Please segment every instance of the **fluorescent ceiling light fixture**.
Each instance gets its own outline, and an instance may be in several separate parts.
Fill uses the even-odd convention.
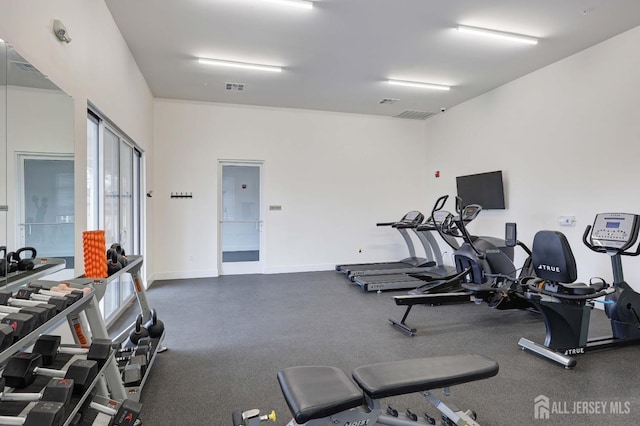
[[[295,7],[308,9],[312,9],[313,7],[313,3],[312,1],[300,0],[262,0],[268,2],[280,4],[282,5]]]
[[[538,44],[538,39],[529,36],[518,34],[498,31],[474,27],[464,26],[461,25],[456,28],[460,32],[481,36],[486,37],[511,41],[534,45]]]
[[[274,72],[281,72],[282,68],[278,66],[265,65],[241,62],[222,60],[214,59],[198,58],[198,62],[201,64],[217,66],[237,68],[254,70]]]
[[[428,83],[408,81],[396,80],[388,80],[387,82],[392,85],[395,85],[412,87],[428,89],[446,91],[450,91],[450,86],[443,85],[439,84]]]

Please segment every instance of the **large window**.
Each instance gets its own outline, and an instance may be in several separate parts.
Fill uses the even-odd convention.
[[[119,242],[127,254],[141,254],[141,172],[142,152],[135,144],[113,125],[94,111],[89,110],[87,121],[88,136],[87,163],[87,203],[88,225],[90,229],[100,229],[105,231],[107,246]],[[110,283],[100,305],[106,321],[116,316],[133,295],[132,278],[126,273],[121,279]]]

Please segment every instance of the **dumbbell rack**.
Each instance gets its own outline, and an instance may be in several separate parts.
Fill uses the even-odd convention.
[[[0,365],[4,365],[9,358],[32,345],[40,336],[58,327],[66,320],[72,330],[80,314],[84,312],[86,316],[88,326],[94,338],[109,338],[95,295],[95,290],[88,294],[68,307],[21,339],[0,353]],[[73,400],[73,409],[67,409],[65,425],[69,425],[75,415],[80,409],[94,388],[99,389],[99,393],[117,400],[123,400],[127,398],[127,394],[122,383],[119,371],[114,361],[114,350],[109,359],[104,365],[87,392],[78,399]],[[6,291],[14,291],[38,277],[44,276],[48,273],[54,272],[54,268],[46,268],[40,273],[27,275],[20,279],[10,281],[4,289]],[[61,261],[62,269],[64,266],[64,261]],[[59,265],[59,261],[54,264]]]
[[[66,281],[70,286],[81,288],[88,286],[94,289],[97,302],[103,298],[109,284],[127,273],[131,274],[133,281],[134,293],[138,303],[143,320],[143,324],[151,318],[151,307],[148,301],[143,283],[142,273],[143,256],[139,255],[127,255],[128,264],[123,268],[107,278],[91,278],[81,277]],[[164,337],[164,333],[158,338],[152,339],[152,354],[147,365],[146,370],[140,385],[124,387],[126,394],[126,398],[139,402],[141,392],[158,353],[164,352],[167,348],[163,346]],[[113,343],[122,344],[125,340],[129,333],[135,326],[134,322],[113,339]],[[94,335],[94,337],[104,337]]]

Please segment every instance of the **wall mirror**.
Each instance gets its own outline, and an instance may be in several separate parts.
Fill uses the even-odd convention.
[[[4,153],[0,160],[0,203],[2,207],[0,225],[0,246],[6,246],[9,252],[24,247],[36,248],[37,257],[61,258],[66,261],[66,273],[61,273],[60,279],[73,277],[74,263],[74,157],[73,100],[10,46],[1,42],[0,70],[0,117],[0,152]],[[25,252],[26,256],[30,258],[31,252]]]

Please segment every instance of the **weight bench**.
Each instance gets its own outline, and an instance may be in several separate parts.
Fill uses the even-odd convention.
[[[419,392],[443,414],[454,425],[479,425],[475,421],[475,414],[470,411],[462,411],[453,406],[449,407],[428,391],[442,387],[446,396],[450,393],[448,387],[495,376],[500,368],[495,360],[479,355],[456,355],[449,356],[415,359],[367,365],[354,369],[352,375],[355,383],[340,369],[328,366],[300,366],[287,368],[279,372],[277,376],[284,396],[293,418],[288,425],[300,425],[313,426],[325,424],[350,425],[369,425],[378,424],[400,426],[405,425],[428,424],[409,411],[405,414],[399,414],[394,409],[387,410],[387,414],[382,414],[380,399],[405,394]]]

